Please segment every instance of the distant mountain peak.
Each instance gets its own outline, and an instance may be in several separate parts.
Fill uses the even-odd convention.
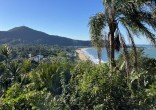
[[[69,46],[89,46],[91,44],[90,41],[73,40],[73,39],[68,38],[55,35],[50,35],[45,33],[41,31],[35,30],[26,26],[18,26],[20,27],[16,27],[7,31],[0,31],[0,44],[17,44],[15,45],[20,44],[39,44],[52,45]]]
[[[11,32],[15,31],[28,30],[34,30],[26,26],[20,26],[18,27],[13,28],[7,31]]]

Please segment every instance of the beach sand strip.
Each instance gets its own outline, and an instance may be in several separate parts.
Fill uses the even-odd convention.
[[[77,49],[76,51],[78,54],[79,59],[83,61],[86,61],[90,59],[84,54],[84,53],[81,49]]]

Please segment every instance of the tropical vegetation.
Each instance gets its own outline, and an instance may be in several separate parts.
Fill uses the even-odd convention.
[[[35,64],[26,58],[22,60],[16,59],[12,59],[12,55],[16,53],[17,54],[15,50],[7,46],[2,46],[0,55],[5,57],[1,60],[0,65],[0,109],[5,110],[23,110],[21,109],[28,110],[84,110],[132,110],[136,109],[145,110],[152,110],[156,109],[156,74],[155,76],[156,68],[156,59],[147,58],[143,56],[143,50],[138,50],[137,56],[139,64],[139,69],[136,71],[133,66],[133,62],[130,62],[131,68],[130,74],[127,77],[127,73],[124,67],[125,65],[122,58],[123,53],[116,62],[118,62],[116,67],[110,68],[109,64],[105,64],[97,65],[89,61],[85,62],[79,61],[77,58],[73,59],[69,58],[69,56],[53,56],[50,61],[39,62],[36,66],[32,66]],[[134,57],[131,50],[129,54],[131,58]],[[10,52],[7,58],[5,53],[7,53]],[[3,52],[4,48],[9,52]],[[54,51],[56,49],[53,47]]]
[[[110,63],[102,63],[98,65],[90,61],[80,61],[75,51],[78,47],[51,46],[49,45],[10,45],[12,46],[4,45],[0,46],[0,110],[156,110],[156,59],[152,58],[148,58],[144,56],[144,50],[141,48],[136,48],[134,41],[134,36],[145,35],[154,45],[156,42],[154,32],[156,26],[155,15],[155,0],[103,0],[104,8],[104,13],[99,13],[92,17],[89,22],[91,37],[91,39],[98,53],[99,63],[101,58],[101,49],[105,46],[108,51],[108,55],[110,58]],[[127,49],[127,47],[120,27],[124,27],[131,42],[132,49]],[[122,46],[123,50],[117,60],[114,60],[114,54],[115,50],[119,51]],[[43,55],[44,57],[40,60],[34,60],[34,57],[39,59],[38,55]],[[148,29],[152,29],[152,32]],[[129,59],[135,59],[133,60],[127,60]]]

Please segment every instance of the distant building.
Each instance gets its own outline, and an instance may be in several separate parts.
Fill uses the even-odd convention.
[[[29,59],[33,61],[40,62],[43,58],[45,56],[41,55],[39,55],[32,57],[30,55]]]
[[[30,54],[28,54],[28,56],[30,59],[32,55]]]

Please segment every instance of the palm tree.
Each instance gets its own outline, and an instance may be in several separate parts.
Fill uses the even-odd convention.
[[[2,46],[1,50],[1,54],[5,56],[5,59],[7,65],[8,63],[9,57],[12,51],[9,47],[10,46],[5,45],[3,46]]]
[[[8,67],[9,72],[12,76],[12,82],[16,82],[18,77],[19,77],[21,72],[21,68],[19,62],[15,60],[16,61],[11,62]]]
[[[3,47],[2,45],[0,52],[1,50],[1,54],[5,57],[5,63],[3,64],[2,62],[1,66],[4,67],[0,69],[2,69],[2,74],[1,72],[0,79],[1,81],[0,82],[2,85],[2,90],[4,93],[7,89],[9,85],[10,80],[10,76],[12,76],[8,73],[6,68],[9,66],[8,63],[9,57],[11,53],[11,49],[6,45],[4,45]],[[4,96],[4,95],[5,94],[1,95]]]
[[[122,46],[125,56],[126,65],[128,66],[128,61],[127,54],[126,45],[121,28],[126,30],[128,38],[129,38],[131,45],[132,43],[132,48],[134,52],[134,63],[136,67],[137,65],[136,48],[134,40],[134,36],[144,36],[150,40],[152,44],[156,44],[156,39],[154,32],[156,28],[156,21],[152,15],[152,12],[155,6],[155,0],[103,0],[104,10],[104,12],[100,13],[98,13],[90,18],[89,25],[90,29],[91,39],[96,39],[96,38],[100,39],[102,36],[104,31],[108,33],[106,37],[109,43],[108,47],[109,57],[111,62],[111,66],[115,66],[115,62],[114,60],[115,56],[114,54],[115,50],[119,51]]]
[[[102,43],[103,40],[101,36],[96,36],[98,37],[93,36],[92,35],[91,40],[93,44],[95,48],[96,46],[98,58],[99,64],[101,64],[101,60],[102,54],[101,56],[102,46],[103,48]]]

